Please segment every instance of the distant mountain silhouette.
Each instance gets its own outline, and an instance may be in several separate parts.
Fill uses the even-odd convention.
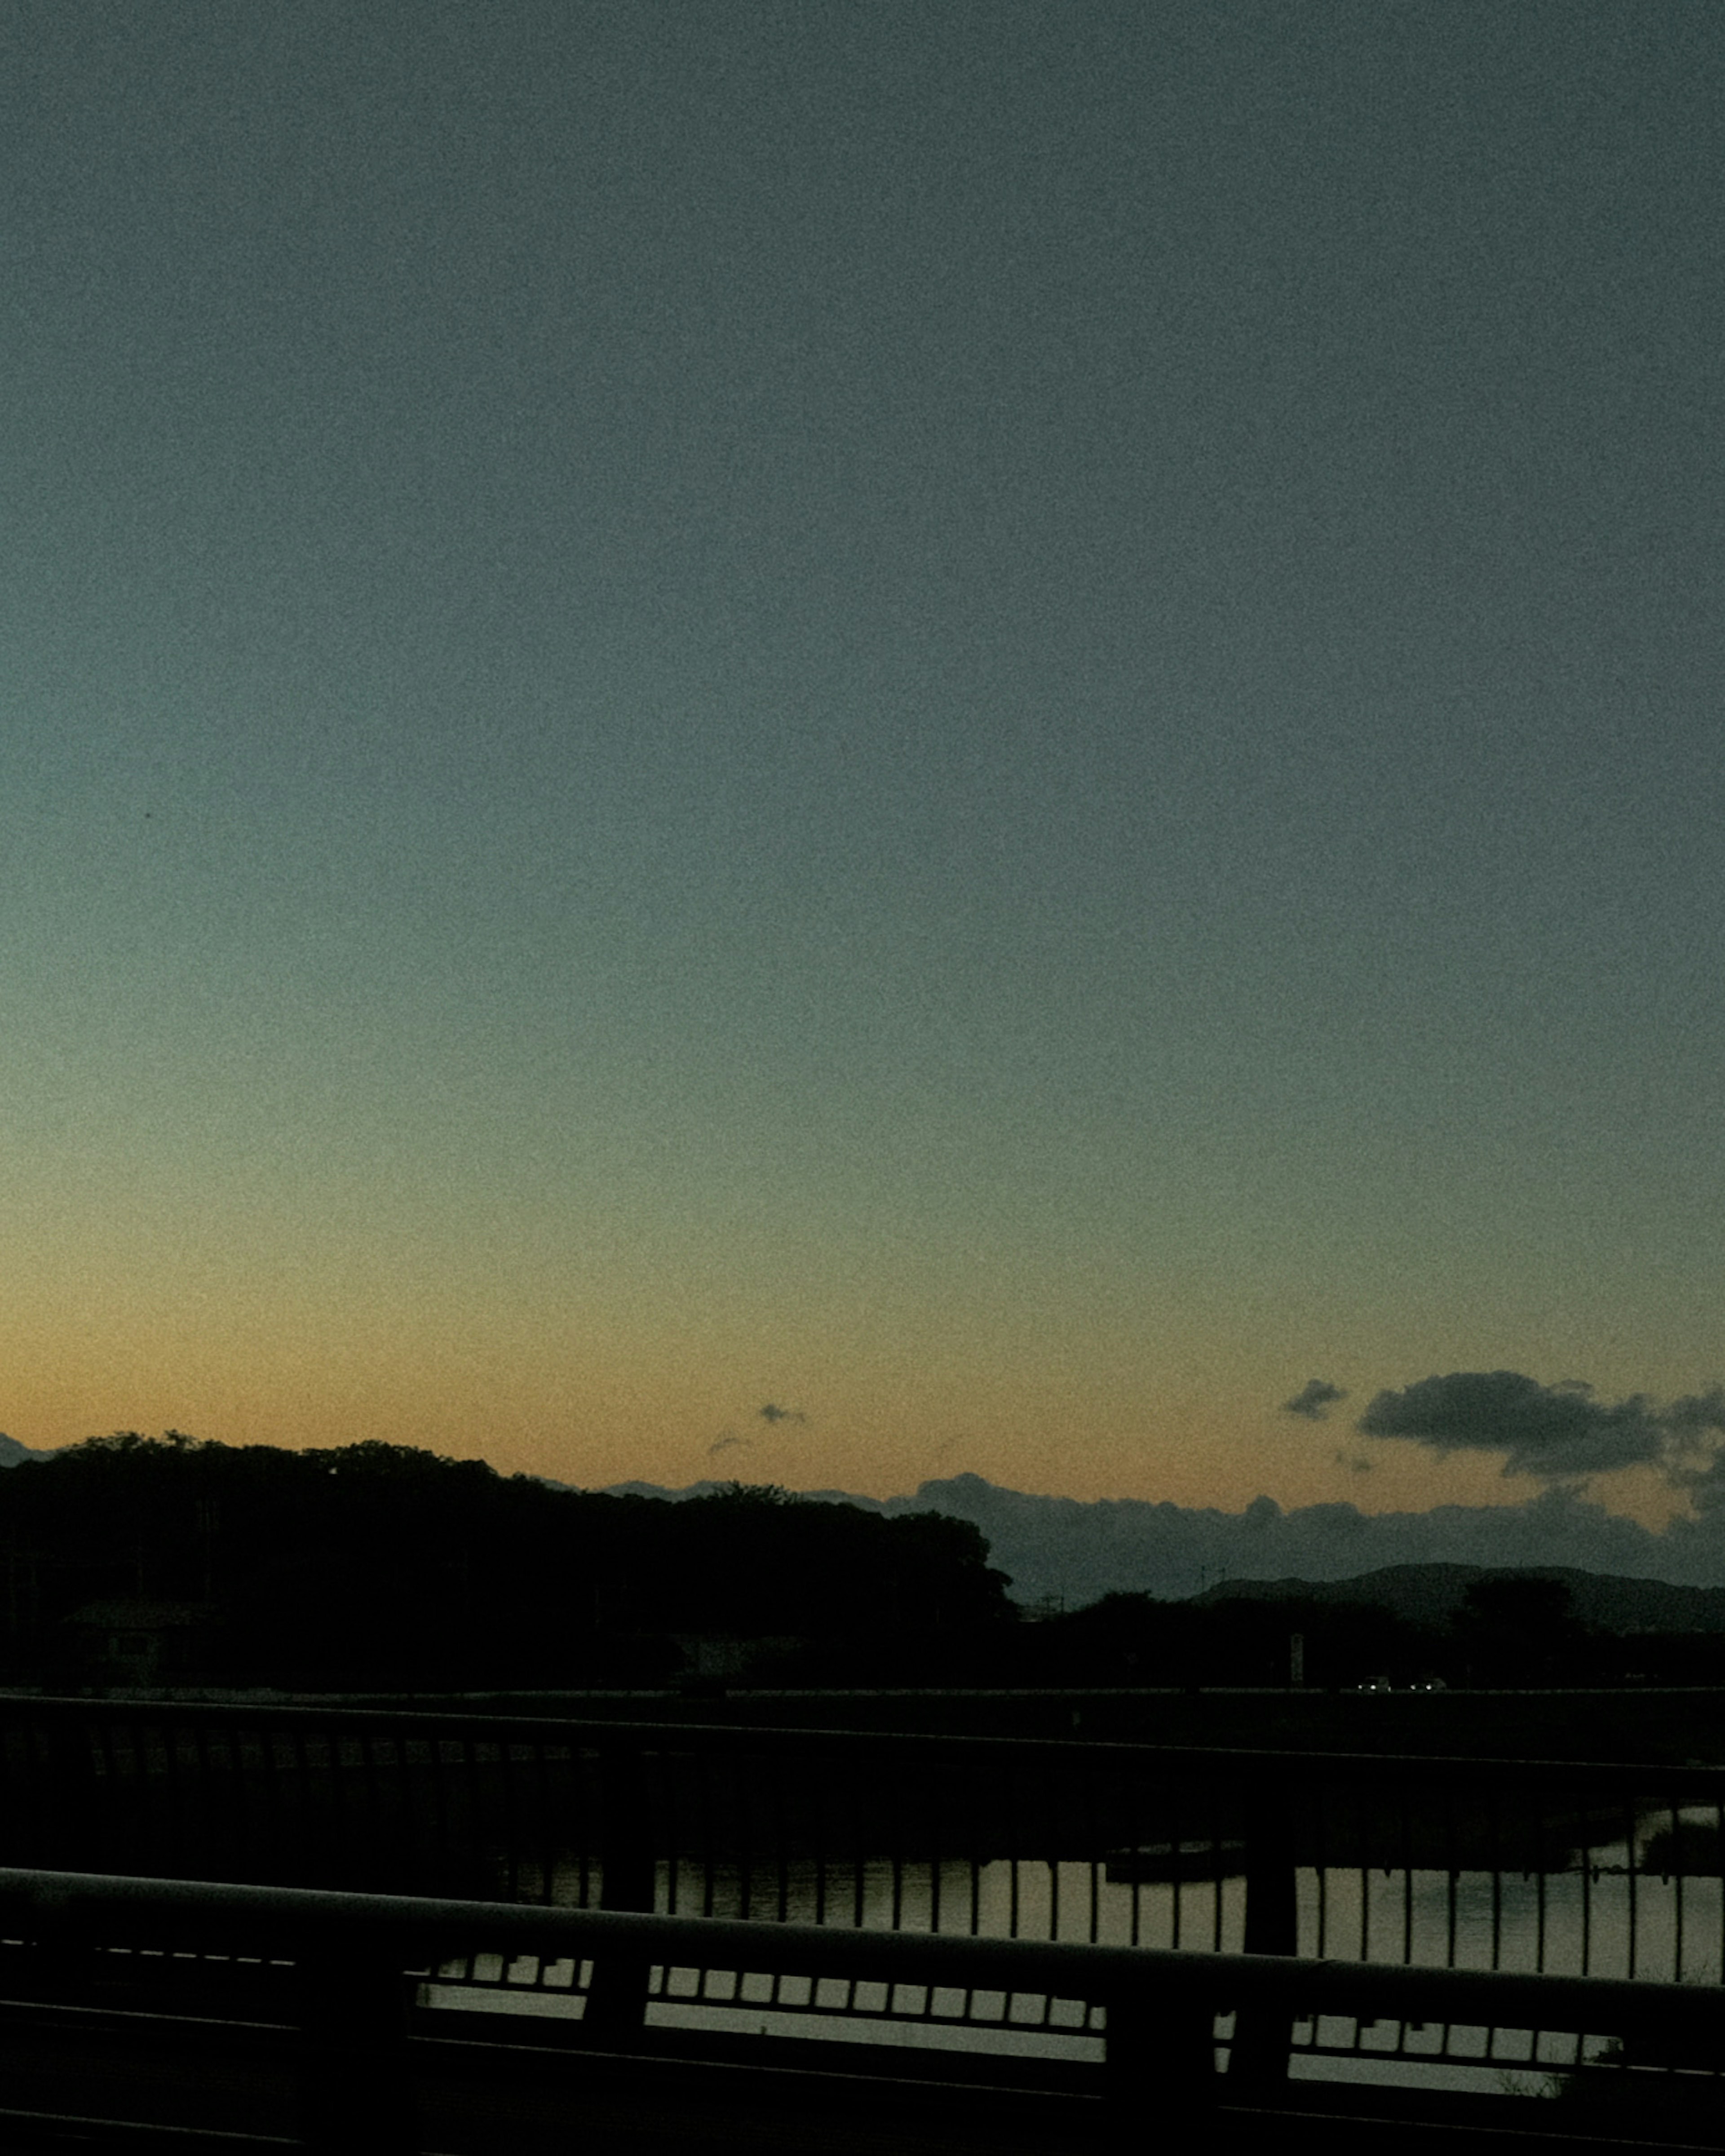
[[[629,1481],[605,1486],[601,1494],[610,1496],[649,1497],[677,1502],[714,1496],[731,1485],[717,1480],[705,1480],[675,1490],[640,1481]],[[861,1503],[865,1508],[878,1511],[883,1509],[875,1500],[848,1501]],[[548,1487],[569,1488],[576,1486],[548,1482]]]
[[[1262,1496],[1236,1513],[1138,1499],[1085,1501],[1020,1492],[966,1473],[923,1482],[913,1494],[881,1501],[827,1489],[802,1493],[813,1499],[861,1506],[891,1515],[931,1510],[968,1521],[982,1530],[1018,1601],[1085,1605],[1111,1592],[1147,1593],[1165,1599],[1188,1599],[1219,1584],[1296,1580],[1304,1584],[1348,1582],[1389,1568],[1458,1566],[1494,1570],[1553,1569],[1675,1587],[1725,1589],[1725,1513],[1678,1519],[1656,1532],[1568,1490],[1548,1490],[1518,1503],[1496,1507],[1438,1506],[1425,1512],[1371,1514],[1340,1502],[1286,1510]],[[677,1500],[711,1491],[711,1481],[680,1491],[638,1482],[617,1486],[634,1495]]]
[[[0,1433],[0,1468],[8,1467],[49,1459],[54,1456],[53,1452],[33,1450],[6,1435]]]
[[[1271,1581],[1230,1581],[1207,1589],[1192,1600],[1205,1606],[1226,1599],[1298,1599],[1318,1604],[1373,1604],[1418,1625],[1440,1625],[1453,1620],[1476,1583],[1501,1576],[1497,1568],[1461,1563],[1384,1567],[1345,1580],[1315,1584],[1290,1578]],[[1555,1581],[1568,1589],[1570,1613],[1584,1625],[1620,1635],[1644,1632],[1725,1632],[1725,1589],[1686,1586],[1651,1579],[1611,1577],[1568,1567],[1520,1568],[1517,1577]]]

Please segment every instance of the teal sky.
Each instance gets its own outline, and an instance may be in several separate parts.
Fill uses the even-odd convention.
[[[121,1425],[314,1445],[381,1435],[589,1483],[708,1472],[886,1493],[957,1470],[1070,1495],[1394,1505],[1527,1493],[1488,1460],[1353,1435],[1348,1417],[1379,1389],[1500,1368],[1668,1399],[1718,1378],[1722,1128],[1722,14],[1711,4],[829,4],[15,3],[0,30],[4,548],[0,588],[0,1421],[36,1446]],[[1324,1425],[1276,1410],[1316,1373],[1350,1397]],[[1642,1511],[1662,1501],[1632,1473],[1599,1492]]]

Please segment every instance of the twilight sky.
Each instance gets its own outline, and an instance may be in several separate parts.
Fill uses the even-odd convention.
[[[30,1446],[124,1426],[280,1444],[405,1441],[586,1484],[725,1474],[886,1495],[963,1469],[1021,1489],[1213,1505],[1509,1502],[1559,1478],[1650,1519],[1671,1504],[1671,1471],[1611,1432],[1717,1435],[1725,1150],[1722,134],[1725,16],[1714,0],[13,0],[0,20],[0,1423]],[[1471,1401],[1599,1406],[1546,1474],[1515,1435],[1420,1416]],[[1420,1393],[1457,1373],[1516,1382]]]

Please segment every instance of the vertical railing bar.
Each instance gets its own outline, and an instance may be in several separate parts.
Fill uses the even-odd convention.
[[[129,1810],[136,1820],[146,1817],[149,1798],[149,1751],[145,1728],[136,1717],[118,1723],[101,1715],[101,1750],[108,1762],[108,1818],[104,1818],[104,1842],[115,1854],[109,1861],[131,1860],[131,1849],[125,1840],[125,1817]],[[120,1781],[129,1769],[137,1786],[135,1792],[122,1792]],[[116,1796],[127,1797],[127,1803],[115,1804]]]
[[[1141,1777],[1122,1767],[1122,1783],[1129,1794],[1120,1805],[1118,1817],[1122,1824],[1151,1817],[1146,1785]],[[1146,1883],[1137,1875],[1142,1867],[1128,1862],[1129,1926],[1129,1943],[1136,1947],[1141,1943],[1143,1897]]]
[[[1010,1794],[1006,1810],[1009,1828],[1009,1937],[1018,1938],[1019,1930],[1019,1849],[1021,1838],[1019,1831],[1020,1815],[1019,1774],[1019,1763],[1015,1762],[1008,1782]]]
[[[540,1901],[548,1907],[554,1901],[557,1850],[552,1823],[554,1810],[551,1763],[552,1745],[547,1738],[540,1736],[535,1744],[539,1832]],[[406,1794],[404,1757],[403,1760],[404,1803]]]
[[[659,1746],[641,1755],[641,1779],[648,1796],[648,1814],[653,1825],[650,1843],[650,1882],[645,1887],[646,1907],[650,1912],[661,1911],[661,1892],[667,1900],[672,1891],[672,1869],[675,1862],[675,1814],[672,1799],[674,1768],[664,1748]],[[667,1994],[670,1980],[668,1965],[661,1969],[660,1982],[661,1994]],[[661,1890],[661,1864],[665,1866],[664,1885]]]
[[[937,1935],[942,1929],[942,1889],[941,1854],[946,1845],[946,1794],[945,1763],[936,1762],[929,1789],[931,1821],[927,1857],[930,1876],[929,1895],[929,1930]]]
[[[164,1707],[157,1729],[162,1738],[162,1811],[166,1811],[166,1820],[152,1820],[153,1804],[142,1806],[142,1816],[154,1826],[166,1826],[166,1842],[174,1853],[175,1868],[186,1863],[186,1804],[181,1802],[181,1775],[179,1772],[179,1727],[172,1717],[172,1707]],[[145,1751],[145,1768],[149,1768],[149,1751]],[[149,1788],[149,1772],[145,1772],[145,1788]]]
[[[588,1836],[588,1804],[587,1800],[587,1753],[583,1752],[579,1732],[566,1727],[561,1731],[562,1758],[560,1792],[550,1814],[550,1830],[556,1846],[572,1856],[578,1906],[587,1906],[587,1840]],[[580,1984],[580,1964],[577,1964],[571,1984]]]
[[[297,1856],[303,1866],[311,1849],[313,1804],[310,1762],[307,1750],[308,1732],[304,1724],[296,1724],[289,1729],[285,1740],[293,1785],[297,1789],[300,1833]]]
[[[1170,1850],[1174,1876],[1170,1902],[1170,1945],[1178,1949],[1182,1941],[1183,1916],[1183,1890],[1184,1812],[1170,1810],[1174,1799],[1166,1782],[1160,1790],[1163,1809],[1159,1815],[1166,1834],[1155,1839],[1165,1839]]]
[[[1639,1919],[1637,1823],[1632,1798],[1625,1799],[1626,1824],[1628,1920],[1627,1975],[1632,1979],[1636,1974],[1639,1956],[1638,1926]]]
[[[1089,1899],[1086,1936],[1091,1943],[1099,1943],[1101,1936],[1101,1840],[1098,1779],[1094,1777],[1086,1779],[1085,1789],[1086,1811],[1084,1842],[1089,1851]]]
[[[366,1884],[372,1884],[371,1864],[382,1846],[379,1831],[379,1804],[376,1776],[376,1750],[378,1744],[387,1741],[374,1727],[360,1729],[357,1738],[359,1787],[356,1793],[363,1808],[366,1835],[370,1845],[367,1853]]]
[[[1446,1780],[1444,1786],[1443,1810],[1445,1859],[1446,1875],[1446,1943],[1445,1966],[1456,1966],[1459,1913],[1459,1856],[1456,1840],[1455,1793],[1454,1784]]]
[[[557,1749],[562,1753],[562,1797],[546,1810],[546,1830],[552,1839],[552,1863],[557,1863],[557,1850],[567,1850],[573,1862],[577,1908],[586,1908],[591,1892],[591,1852],[588,1844],[593,1832],[593,1808],[588,1801],[588,1769],[586,1750],[579,1732],[564,1727]],[[571,1984],[580,1986],[580,1964],[578,1961]]]
[[[1357,1778],[1354,1784],[1358,1863],[1359,1876],[1359,1942],[1358,1958],[1364,1962],[1370,1959],[1369,1943],[1372,1837],[1367,1819],[1368,1793],[1364,1784]]]
[[[123,1809],[115,1802],[119,1781],[110,1725],[105,1717],[98,1715],[90,1727],[95,1730],[95,1743],[86,1748],[99,1753],[104,1765],[104,1780],[108,1815],[102,1820],[102,1840],[105,1849],[111,1850],[111,1834]],[[116,1861],[111,1853],[106,1860],[110,1865]]]
[[[1061,1830],[1064,1822],[1060,1800],[1066,1794],[1057,1779],[1058,1768],[1050,1768],[1042,1778],[1043,1812],[1050,1880],[1048,1937],[1051,1942],[1060,1938],[1060,1851],[1063,1845]]]
[[[449,1765],[453,1791],[452,1836],[459,1835],[463,1859],[477,1868],[478,1852],[483,1848],[484,1831],[480,1786],[475,1758],[479,1743],[470,1726],[461,1724],[450,1731]]]
[[[50,1845],[44,1847],[43,1837],[60,1823],[60,1805],[54,1799],[65,1794],[70,1758],[74,1748],[64,1721],[48,1725],[38,1721],[28,1732],[28,1748],[22,1763],[33,1792],[30,1809],[31,1847],[36,1862],[63,1861],[63,1856]],[[90,1769],[85,1766],[85,1780],[90,1779]]]
[[[377,1798],[374,1761],[375,1745],[378,1739],[375,1728],[361,1727],[355,1739],[356,1773],[353,1794],[355,1811],[362,1822],[357,1831],[363,1856],[364,1874],[368,1884],[373,1875],[371,1868],[379,1852]]]
[[[260,1845],[271,1851],[270,1879],[279,1881],[290,1875],[290,1867],[285,1872],[283,1857],[288,1845],[287,1805],[285,1795],[282,1753],[275,1729],[267,1720],[259,1726],[257,1733],[260,1799],[258,1820],[261,1831]]]
[[[742,1771],[737,1774],[738,1803],[740,1916],[747,1921],[752,1914],[754,1854],[754,1785],[759,1763],[758,1757],[746,1757]]]
[[[863,1928],[865,1912],[865,1871],[867,1859],[865,1818],[862,1808],[862,1790],[866,1786],[870,1806],[877,1810],[879,1800],[873,1779],[858,1776],[850,1782],[850,1832],[852,1876],[853,1928]]]
[[[1183,1808],[1178,1811],[1164,1811],[1163,1816],[1169,1826],[1168,1839],[1172,1855],[1174,1876],[1171,1915],[1171,1943],[1177,1949],[1182,1943],[1184,1915],[1183,1884],[1185,1813]],[[1176,1800],[1164,1788],[1164,1804],[1170,1804]],[[1183,1784],[1178,1794],[1183,1799],[1187,1793]]]
[[[466,1839],[465,1858],[477,1871],[485,1848],[485,1828],[483,1779],[480,1756],[481,1743],[470,1729],[464,1728],[457,1735],[456,1748],[460,1778],[465,1790],[465,1813]]]
[[[454,1732],[454,1749],[459,1776],[459,1800],[457,1815],[465,1839],[463,1856],[476,1871],[485,1844],[485,1812],[480,1755],[482,1742],[470,1725],[463,1724]],[[477,1972],[479,1957],[476,1952],[469,1954],[466,1965],[470,1977]]]
[[[901,1784],[895,1784],[891,1799],[888,1806],[889,1832],[891,1845],[891,1928],[897,1933],[903,1926],[905,1820]]]
[[[448,1792],[444,1773],[443,1738],[434,1721],[424,1725],[427,1765],[426,1784],[433,1845],[440,1850],[447,1847],[450,1840]]]
[[[698,1768],[699,1811],[702,1846],[702,1866],[704,1875],[701,1913],[709,1918],[715,1913],[716,1880],[718,1860],[713,1824],[713,1758],[705,1748],[699,1754]]]
[[[575,1872],[574,1887],[578,1907],[586,1907],[591,1903],[593,1842],[596,1810],[593,1793],[594,1770],[592,1756],[583,1738],[572,1730],[569,1733],[568,1794],[570,1810],[564,1829],[572,1840]],[[579,1983],[578,1965],[575,1982]]]
[[[319,1726],[327,1779],[329,1817],[337,1870],[344,1868],[348,1855],[349,1835],[345,1803],[346,1794],[341,1770],[341,1739],[339,1724],[331,1725],[326,1716],[321,1718]],[[327,1887],[336,1881],[326,1876],[313,1883]]]
[[[196,1771],[196,1780],[198,1794],[199,1822],[208,1842],[211,1820],[218,1815],[227,1821],[234,1815],[228,1803],[217,1801],[213,1788],[208,1749],[208,1733],[212,1724],[194,1716],[188,1725]],[[229,1783],[231,1788],[232,1776],[230,1760]]]
[[[824,1757],[817,1755],[811,1804],[811,1817],[814,1843],[814,1920],[817,1924],[825,1924],[827,1903],[828,1838],[828,1784],[832,1770]]]
[[[236,1817],[229,1803],[218,1803],[211,1784],[211,1767],[209,1763],[209,1723],[194,1715],[187,1724],[187,1734],[192,1739],[192,1760],[198,1796],[198,1807],[196,1810],[196,1825],[208,1845],[211,1833],[211,1820],[220,1818],[228,1823]]]
[[[973,1938],[979,1933],[981,1919],[980,1890],[983,1861],[980,1852],[981,1837],[978,1831],[978,1768],[974,1762],[966,1759],[960,1779],[967,1796],[966,1811],[971,1825],[965,1837],[968,1897],[966,1930]]]
[[[526,1864],[526,1846],[522,1830],[518,1773],[518,1756],[524,1748],[516,1738],[501,1738],[497,1746],[497,1780],[498,1799],[501,1812],[506,1897],[512,1903],[521,1902],[522,1876]]]
[[[258,1726],[257,1735],[259,1802],[253,1820],[259,1848],[270,1851],[270,1879],[278,1881],[282,1878],[282,1856],[286,1840],[280,1772],[276,1734],[267,1720]]]
[[[501,1815],[500,1830],[506,1898],[513,1902],[519,1899],[519,1869],[520,1854],[514,1799],[513,1762],[514,1745],[507,1737],[500,1737],[488,1748],[495,1752],[496,1800]]]
[[[423,1850],[441,1853],[445,1846],[441,1833],[428,1833],[419,1779],[414,1770],[414,1755],[419,1738],[413,1724],[403,1725],[393,1742],[398,1817],[393,1832],[402,1847],[414,1854]],[[428,1772],[427,1784],[429,1787],[432,1777]]]
[[[1535,1971],[1543,1974],[1547,1967],[1548,1814],[1543,1791],[1533,1793],[1532,1806],[1532,1853],[1535,1865],[1536,1897]]]
[[[1406,1782],[1400,1785],[1400,1818],[1403,1880],[1403,1964],[1410,1965],[1414,1958],[1414,1843],[1410,1810],[1411,1793]]]
[[[792,1769],[788,1762],[778,1761],[773,1776],[773,1809],[776,1830],[777,1897],[777,1921],[783,1922],[788,1920],[789,1906],[789,1864],[788,1851],[789,1825],[787,1807],[786,1787]]]
[[[248,1789],[244,1754],[244,1724],[236,1722],[228,1726],[227,1743],[228,1759],[228,1803],[231,1807],[241,1845],[247,1850],[250,1868],[256,1870],[260,1855],[253,1830],[253,1810]]]
[[[1328,1917],[1328,1872],[1330,1860],[1330,1825],[1334,1783],[1327,1781],[1313,1785],[1315,1938],[1313,1950],[1316,1958],[1327,1958]],[[1314,2042],[1316,2039],[1316,2024],[1314,2020]]]

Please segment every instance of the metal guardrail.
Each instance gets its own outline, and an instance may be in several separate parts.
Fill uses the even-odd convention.
[[[404,2067],[412,1998],[453,1955],[583,1965],[635,1987],[651,1968],[807,1984],[1039,1996],[1077,2002],[1101,2030],[1096,2092],[1123,2115],[1194,2116],[1219,2100],[1225,2084],[1214,2070],[1218,2023],[1233,2018],[1237,2087],[1240,2030],[1328,2017],[1565,2032],[1578,2058],[1590,2036],[1657,2044],[1670,2058],[1716,2069],[1725,2051],[1725,1989],[1642,1981],[1402,1967],[1283,1957],[857,1930],[819,1926],[9,1870],[0,1871],[0,1933],[16,1955],[46,1957],[61,1994],[77,1998],[100,1959],[184,1956],[289,1968],[300,1978],[294,2016],[305,2032],[305,2144],[384,2152],[418,2148]],[[628,2017],[600,2016],[608,2043],[624,2033]],[[591,2020],[603,1994],[592,1981],[585,1994]]]
[[[0,1861],[26,1866],[193,1876],[896,1933],[1291,1956],[1317,1960],[1717,1984],[1725,1965],[1725,1770],[1188,1750],[1084,1741],[944,1738],[314,1708],[0,1700]],[[1543,2072],[1552,2063],[1535,2045],[1508,2060],[1488,2027],[1472,2037],[1339,2025],[1321,2015],[1271,2042],[1275,2061],[1335,2058]],[[463,1991],[572,1995],[567,1964],[492,1958],[447,1964],[441,1979]],[[855,1989],[841,2001],[781,1985],[759,2004],[776,2015],[947,2022]],[[1009,2028],[1070,2046],[1097,2030],[1024,1994]],[[965,1993],[964,2028],[1004,2027],[995,1998]],[[667,2008],[681,1994],[662,1969],[653,1999]]]

